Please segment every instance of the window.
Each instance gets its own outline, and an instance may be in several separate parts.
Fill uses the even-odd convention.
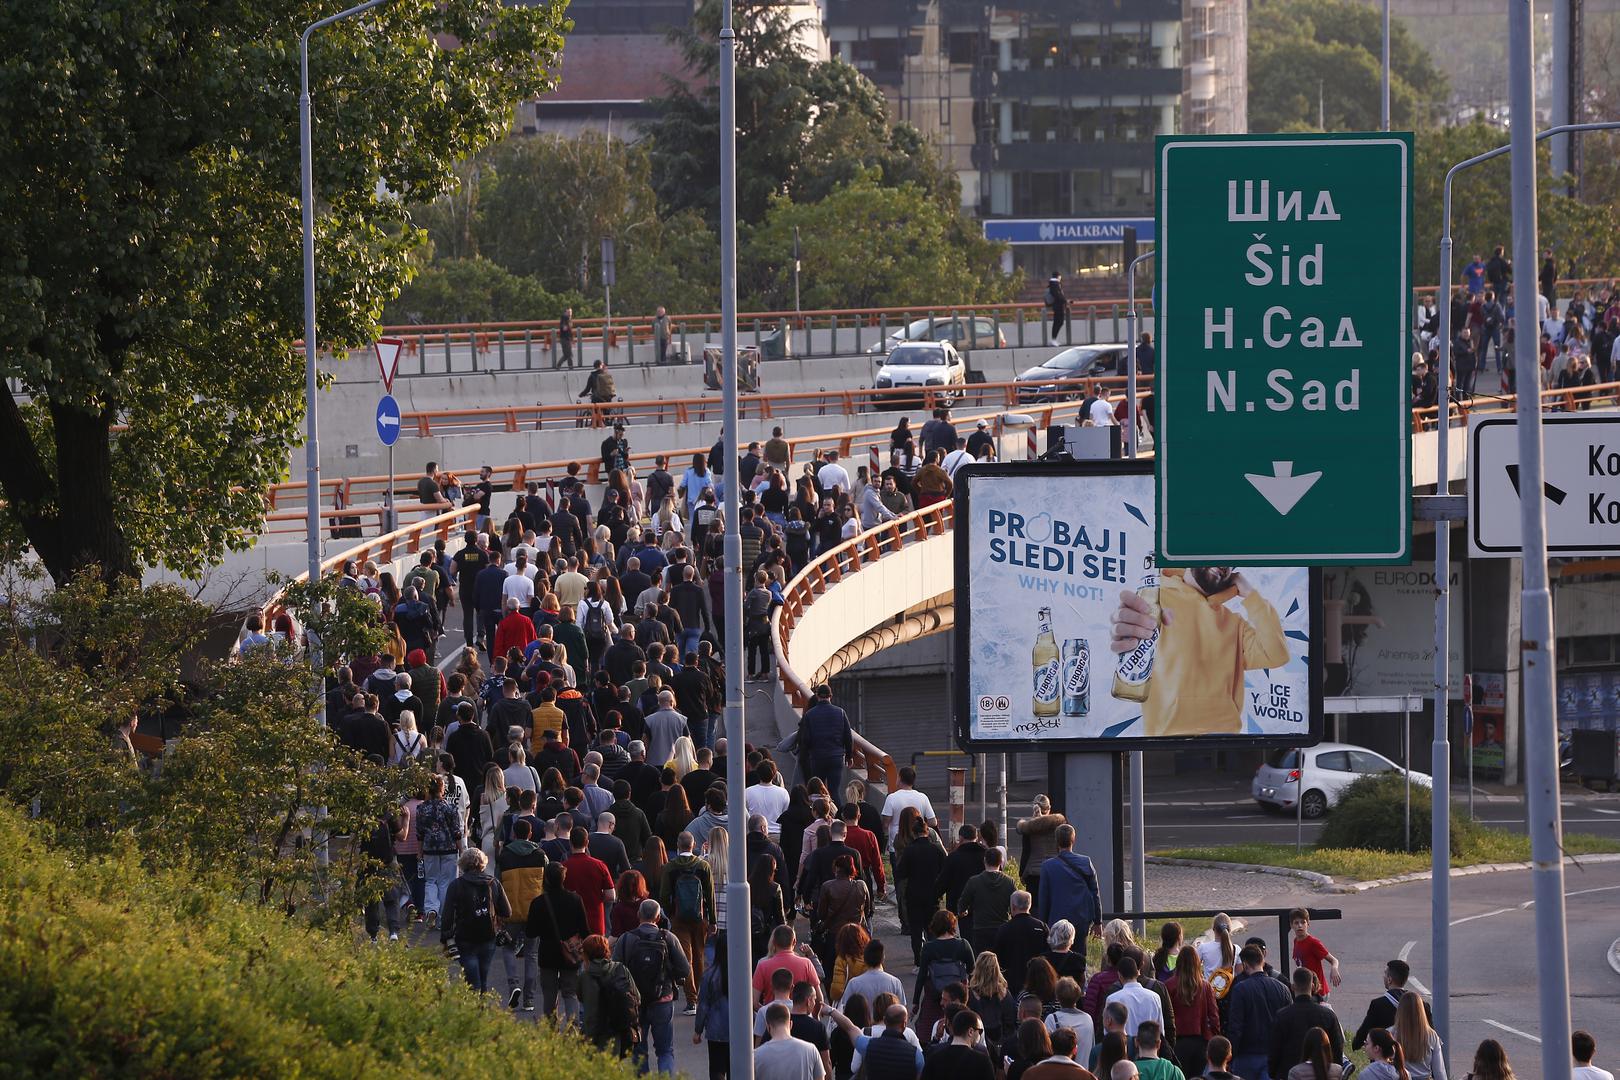
[[[977,56],[979,35],[975,32],[951,31],[948,40],[948,54],[949,62],[954,65],[971,65]]]
[[[1300,759],[1300,750],[1287,748],[1272,751],[1267,758],[1267,763],[1270,767],[1278,769],[1298,769]]]
[[[1319,769],[1328,771],[1347,772],[1351,771],[1348,752],[1342,751],[1331,751],[1317,754],[1314,760],[1314,765]]]
[[[1392,771],[1393,765],[1380,756],[1366,751],[1352,751],[1348,754],[1350,761],[1350,770],[1359,774],[1377,774]]]

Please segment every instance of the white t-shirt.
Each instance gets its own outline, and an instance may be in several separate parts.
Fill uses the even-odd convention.
[[[789,793],[783,788],[775,784],[755,784],[745,789],[745,807],[750,816],[757,814],[765,818],[769,835],[773,837],[779,836],[778,818],[789,804]]]
[[[1594,1065],[1576,1065],[1572,1071],[1572,1080],[1615,1080],[1612,1072],[1599,1068]]]
[[[771,1039],[754,1051],[754,1074],[757,1080],[823,1080],[825,1070],[820,1054],[811,1043],[790,1037],[783,1039]]]
[[[957,449],[946,455],[942,462],[942,466],[950,477],[954,479],[955,473],[962,465],[976,461],[976,459],[964,449]]]
[[[836,486],[846,493],[851,493],[852,487],[848,472],[842,466],[835,462],[828,462],[821,467],[817,474],[818,486],[825,491]]]
[[[841,539],[846,540],[853,539],[860,531],[860,523],[859,518],[853,516],[843,524],[841,531]]]
[[[511,573],[503,583],[503,598],[517,598],[521,606],[527,606],[532,600],[535,590],[534,582],[528,576]]]
[[[1107,399],[1099,398],[1090,406],[1089,415],[1093,426],[1112,426],[1115,422],[1114,407]]]
[[[1199,941],[1195,947],[1206,976],[1212,972],[1228,966],[1223,962],[1221,946],[1218,940]],[[1233,965],[1236,965],[1236,950],[1241,947],[1234,941],[1234,954]]]
[[[899,819],[904,809],[909,806],[916,807],[925,821],[933,821],[937,820],[927,795],[913,789],[901,789],[889,793],[881,810],[881,815],[889,820],[889,840],[892,847],[898,831]]]

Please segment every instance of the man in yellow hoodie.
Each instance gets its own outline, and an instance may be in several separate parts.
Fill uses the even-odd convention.
[[[1279,616],[1271,603],[1257,593],[1245,577],[1230,567],[1201,567],[1184,570],[1163,570],[1159,588],[1160,619],[1156,628],[1151,605],[1135,591],[1124,591],[1114,617],[1111,647],[1114,653],[1127,653],[1159,629],[1147,697],[1143,704],[1143,736],[1153,737],[1243,733],[1244,671],[1284,666],[1290,657]],[[1225,605],[1234,595],[1242,600],[1243,615]]]

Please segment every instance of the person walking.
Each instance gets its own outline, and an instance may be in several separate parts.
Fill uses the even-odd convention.
[[[453,942],[468,985],[478,994],[488,993],[496,947],[496,938],[505,921],[512,913],[507,897],[500,883],[486,872],[488,858],[479,848],[469,848],[461,852],[457,862],[462,874],[451,883],[444,896],[440,926],[440,941],[447,947]]]
[[[1205,1071],[1209,1041],[1220,1033],[1218,1003],[1212,986],[1204,976],[1203,967],[1198,950],[1192,946],[1183,946],[1177,957],[1175,971],[1165,985],[1172,1005],[1174,1025],[1176,1032],[1175,1055],[1185,1073],[1197,1077]]]
[[[919,815],[913,817],[911,826],[912,836],[894,863],[897,902],[904,914],[904,920],[910,936],[914,964],[920,964],[923,932],[939,908],[948,856],[925,822]]]
[[[1273,1075],[1269,1070],[1272,1041],[1277,1016],[1290,1005],[1292,998],[1288,988],[1278,980],[1266,974],[1263,954],[1257,946],[1246,944],[1238,955],[1242,969],[1227,997],[1226,1034],[1233,1048],[1232,1071],[1246,1080],[1271,1080]]]
[[[956,911],[958,917],[968,921],[968,939],[975,951],[990,948],[996,933],[1010,918],[1010,902],[1017,885],[1002,871],[1003,859],[999,848],[990,848],[985,851],[983,872],[968,881],[962,892]]]
[[[511,839],[501,847],[495,863],[510,907],[509,922],[526,926],[530,907],[543,890],[544,872],[549,860],[532,838],[533,824],[528,818],[517,818],[511,822]],[[538,982],[537,952],[532,946],[527,948],[507,947],[503,949],[510,987],[508,1008],[532,1011]]]
[[[1022,839],[1022,850],[1018,863],[1024,886],[1038,903],[1041,867],[1058,850],[1055,839],[1056,830],[1067,822],[1063,814],[1052,811],[1051,799],[1046,794],[1038,794],[1033,801],[1032,817],[1019,820],[1016,827]]]
[[[1305,1060],[1305,1036],[1312,1028],[1320,1028],[1328,1034],[1330,1041],[1330,1060],[1337,1063],[1343,1056],[1343,1030],[1332,1010],[1314,997],[1319,981],[1309,969],[1296,966],[1291,977],[1293,1003],[1276,1014],[1271,1037],[1271,1047],[1267,1072],[1272,1079],[1287,1077],[1292,1069]]]
[[[831,793],[841,790],[845,765],[853,759],[853,730],[846,712],[831,701],[831,687],[823,682],[814,689],[815,701],[804,713],[798,728],[798,753],[808,775],[822,779]]]
[[[1421,995],[1410,990],[1402,998],[1397,1008],[1395,1022],[1390,1031],[1402,1049],[1411,1080],[1447,1080],[1443,1046],[1439,1036],[1430,1025]]]
[[[1047,946],[1048,926],[1030,913],[1031,899],[1028,891],[1014,891],[1009,900],[1009,919],[996,930],[993,940],[989,944],[1000,963],[1014,999],[1022,992],[1025,972],[1030,960],[1043,955]]]
[[[465,834],[459,814],[445,797],[446,777],[433,774],[428,781],[428,799],[415,809],[415,830],[421,849],[424,884],[423,906],[429,929],[436,929],[439,925],[445,895],[456,875],[458,856],[465,846]]]
[[[543,891],[530,905],[525,927],[529,952],[534,953],[539,975],[542,1016],[556,1016],[559,1025],[566,1026],[576,1021],[580,1012],[578,981],[580,965],[584,958],[583,943],[590,931],[583,904],[566,886],[567,866],[560,862],[550,862],[543,871]]]
[[[609,940],[601,935],[592,935],[584,939],[581,947],[585,963],[579,979],[582,991],[581,1031],[598,1049],[611,1050],[621,1059],[640,1038],[639,1019],[641,1008],[639,993],[627,966],[611,958]]]
[[[941,994],[947,988],[958,985],[965,987],[976,960],[972,946],[958,935],[959,924],[955,915],[946,909],[935,913],[928,926],[929,940],[923,944],[913,999],[917,1004],[917,1031],[927,1034],[942,1015]]]
[[[666,863],[657,894],[663,909],[670,913],[672,931],[690,959],[690,970],[684,984],[688,1015],[696,1013],[698,993],[697,981],[703,976],[703,958],[709,931],[716,918],[715,893],[712,874],[708,862],[697,854],[695,837],[690,831],[681,831],[676,840],[677,854]]]
[[[1050,344],[1055,345],[1059,343],[1059,337],[1067,320],[1068,301],[1063,291],[1061,275],[1055,271],[1048,280],[1044,300],[1051,319]]]
[[[1351,1040],[1351,1050],[1361,1050],[1374,1030],[1387,1029],[1394,1025],[1398,1006],[1407,992],[1405,988],[1410,975],[1410,966],[1404,961],[1397,959],[1387,962],[1383,974],[1384,993],[1373,999],[1369,1004],[1363,1020]]]
[[[728,1080],[730,1067],[729,976],[727,969],[728,935],[724,931],[715,935],[713,942],[713,961],[704,973],[699,988],[693,1038],[694,1045],[704,1042],[708,1043],[709,1075],[712,1080]]]
[[[655,1056],[657,1071],[668,1074],[674,1073],[674,1045],[673,1006],[677,985],[690,982],[692,968],[679,940],[669,931],[661,929],[658,923],[664,912],[656,900],[642,901],[639,926],[613,943],[612,958],[628,967],[640,997],[640,1038],[636,1044],[634,1055],[643,1074],[649,1071],[649,1056]]]

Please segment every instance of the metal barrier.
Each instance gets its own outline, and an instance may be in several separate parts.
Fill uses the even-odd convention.
[[[739,395],[740,419],[770,419],[795,416],[853,415],[890,406],[932,408],[947,405],[960,408],[1006,407],[1016,408],[1093,395],[1100,386],[1123,390],[1127,381],[1122,375],[1044,380],[1038,383],[1013,381],[973,383],[950,387],[902,387],[807,391]],[[718,395],[580,405],[571,403],[477,407],[404,412],[402,430],[417,438],[468,431],[513,433],[558,425],[601,428],[615,422],[660,424],[702,422],[720,419],[724,400]],[[1141,386],[1151,386],[1151,375],[1139,379]]]
[[[1556,411],[1577,412],[1601,405],[1607,400],[1611,404],[1620,404],[1620,380],[1578,388],[1553,388],[1539,391],[1542,411]],[[1465,426],[1469,415],[1476,413],[1488,414],[1511,413],[1517,409],[1518,394],[1482,395],[1455,403],[1451,411],[1456,420],[1453,426]],[[1412,409],[1413,432],[1434,431],[1438,426],[1439,406]]]

